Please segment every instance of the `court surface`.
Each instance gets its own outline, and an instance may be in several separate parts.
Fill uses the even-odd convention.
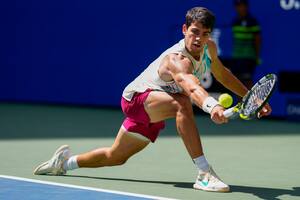
[[[214,125],[206,115],[197,115],[196,119],[207,158],[221,178],[231,186],[231,193],[213,193],[194,190],[192,186],[197,174],[196,169],[188,155],[181,140],[176,133],[174,120],[167,121],[167,127],[156,142],[129,160],[126,164],[122,166],[93,169],[80,169],[72,171],[64,176],[34,176],[32,172],[35,166],[51,157],[56,148],[63,144],[69,144],[74,154],[87,151],[99,147],[111,145],[122,121],[123,116],[120,110],[102,108],[20,104],[9,104],[1,103],[0,111],[0,199],[94,199],[198,199],[228,199],[232,200],[249,199],[300,199],[300,160],[299,156],[300,148],[300,124],[296,122],[273,120],[245,121],[237,120],[225,125]]]
[[[142,195],[109,190],[100,189],[88,187],[82,187],[73,185],[56,183],[44,181],[37,181],[37,180],[21,178],[9,176],[0,176],[0,182],[2,185],[0,195],[1,199],[12,199],[33,200],[52,199],[61,200],[70,199],[74,200],[89,199],[98,199],[127,200],[140,200],[163,199],[168,199],[164,198],[146,195]],[[11,190],[13,187],[13,192]]]

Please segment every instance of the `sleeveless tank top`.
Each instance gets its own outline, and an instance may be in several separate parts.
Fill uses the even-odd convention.
[[[177,85],[175,81],[166,82],[159,77],[158,71],[160,64],[162,60],[166,55],[173,54],[181,54],[191,60],[193,67],[193,74],[200,80],[202,75],[208,70],[210,70],[211,64],[211,58],[209,54],[207,45],[204,46],[203,54],[200,61],[195,60],[188,52],[185,48],[185,43],[183,38],[176,44],[165,51],[145,69],[141,74],[124,89],[122,96],[129,102],[133,96],[136,92],[140,93],[144,92],[148,89],[159,91],[163,91],[169,93],[182,93],[182,88]]]

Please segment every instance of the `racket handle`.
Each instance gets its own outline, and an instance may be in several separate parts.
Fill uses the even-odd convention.
[[[226,109],[223,113],[223,115],[227,118],[231,117],[235,112],[235,110],[234,112],[235,107],[230,107],[232,108]]]

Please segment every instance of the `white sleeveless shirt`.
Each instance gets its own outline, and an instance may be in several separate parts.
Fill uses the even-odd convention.
[[[159,91],[163,91],[169,93],[182,93],[182,88],[177,85],[175,81],[168,82],[164,81],[159,77],[158,70],[163,58],[167,55],[172,54],[177,54],[179,53],[186,57],[190,59],[192,63],[194,68],[193,73],[200,81],[201,75],[210,69],[211,62],[211,58],[208,51],[207,45],[205,45],[204,50],[203,56],[202,56],[200,61],[195,60],[188,52],[185,48],[185,43],[183,38],[176,44],[170,48],[165,51],[145,69],[140,75],[125,88],[122,95],[126,100],[131,101],[133,96],[136,92],[140,93],[144,92],[148,89]]]

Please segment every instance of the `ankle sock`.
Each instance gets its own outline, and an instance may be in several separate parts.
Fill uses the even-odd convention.
[[[209,171],[209,165],[204,155],[198,157],[194,159],[193,158],[194,163],[197,167],[199,171],[203,171],[205,172]]]
[[[67,160],[65,161],[63,165],[63,169],[67,170],[65,171],[72,170],[79,168],[78,164],[77,163],[77,155],[73,156],[72,156]]]

